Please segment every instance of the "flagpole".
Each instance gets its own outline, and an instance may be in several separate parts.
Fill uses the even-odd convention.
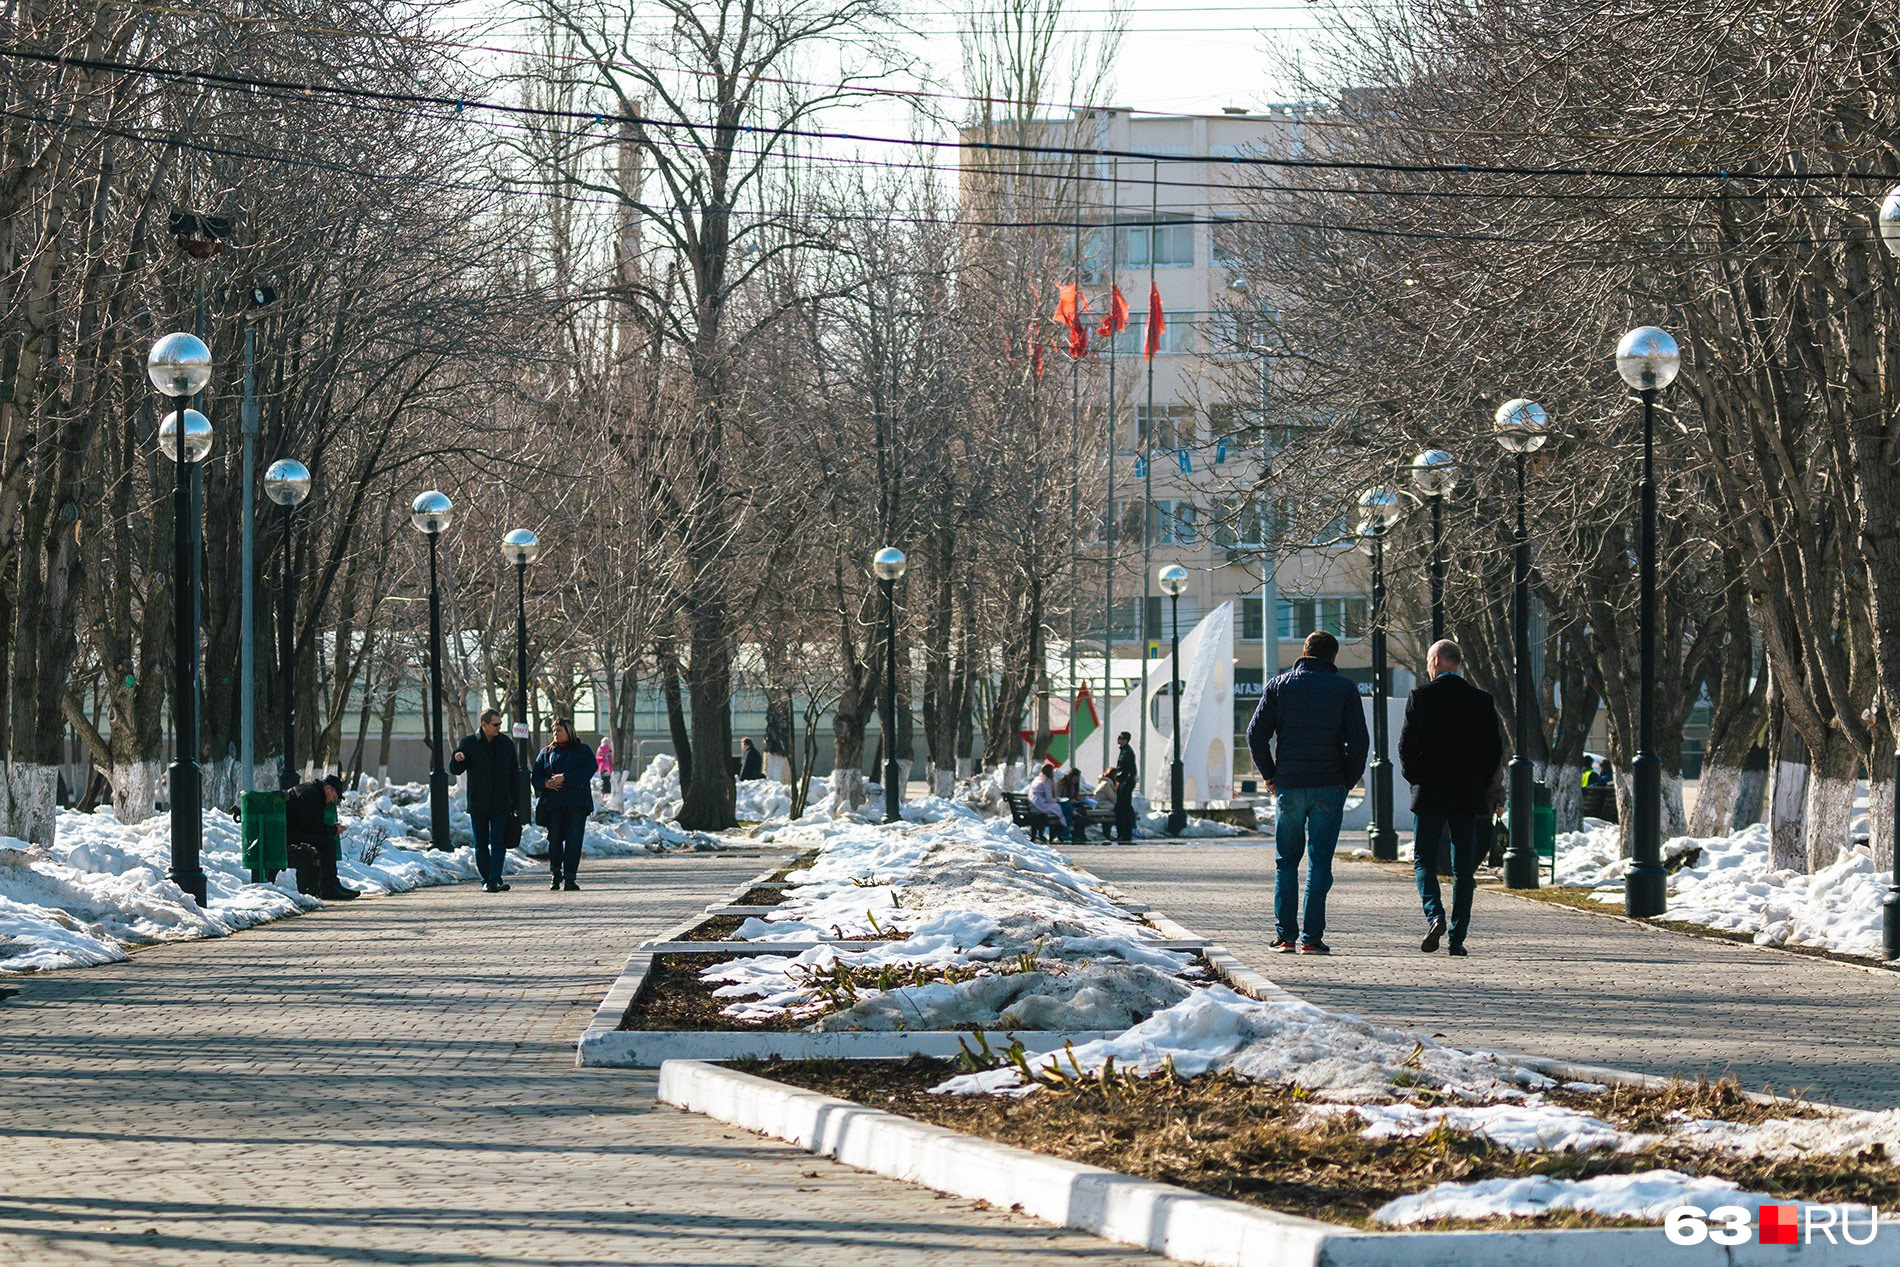
[[[1153,355],[1146,354],[1146,411],[1141,430],[1141,448],[1144,455],[1142,598],[1143,650],[1141,685],[1142,719],[1140,762],[1144,780],[1148,778],[1149,770],[1146,743],[1150,714],[1146,629],[1145,620],[1152,597],[1152,556],[1154,515],[1152,498],[1154,395],[1154,374]],[[1146,231],[1151,295],[1155,284],[1155,219],[1158,209],[1158,159],[1151,163],[1151,216]],[[1151,333],[1144,322],[1144,354]],[[1171,681],[1170,692],[1177,688]]]
[[[1113,597],[1116,560],[1115,483],[1116,451],[1118,442],[1115,393],[1116,375],[1115,345],[1112,336],[1109,343],[1109,366],[1107,422],[1108,474],[1106,557],[1104,657],[1102,707],[1108,708],[1112,699]],[[1111,159],[1111,210],[1106,229],[1110,247],[1111,315],[1113,311],[1112,292],[1118,268],[1118,232],[1116,222],[1118,214],[1118,159]],[[1111,769],[1115,764],[1111,748],[1113,726],[1103,725],[1104,769]]]

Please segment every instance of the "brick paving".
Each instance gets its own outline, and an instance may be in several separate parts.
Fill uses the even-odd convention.
[[[1329,958],[1272,954],[1272,845],[1255,841],[1073,848],[1078,863],[1205,936],[1213,937],[1283,987],[1317,1005],[1432,1034],[1450,1045],[1500,1048],[1666,1075],[1732,1071],[1750,1088],[1803,1089],[1816,1098],[1868,1109],[1900,1106],[1900,975],[1626,923],[1480,888],[1466,960],[1419,953],[1423,924],[1410,867],[1339,859],[1328,911]]]
[[[1080,1235],[859,1172],[656,1103],[650,1073],[576,1070],[573,1043],[631,947],[763,869],[761,858],[698,855],[583,863],[582,893],[551,893],[534,873],[500,896],[466,885],[356,902],[222,939],[149,948],[123,964],[7,980],[19,993],[0,1007],[0,1264],[680,1264],[719,1265],[1150,1263],[1161,1261]]]

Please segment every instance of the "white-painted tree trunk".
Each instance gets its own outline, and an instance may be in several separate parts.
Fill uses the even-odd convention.
[[[1683,797],[1683,781],[1679,773],[1663,773],[1660,783],[1659,843],[1687,834]],[[1619,820],[1620,856],[1631,857],[1635,817],[1633,777],[1620,770],[1615,772],[1614,781]]]
[[[6,767],[6,802],[4,820],[0,822],[0,833],[31,843],[51,847],[55,842],[59,765],[16,763]]]
[[[933,767],[926,773],[931,794],[941,798],[949,798],[955,794],[956,771]]]
[[[1711,764],[1703,769],[1696,806],[1689,825],[1689,834],[1698,837],[1722,837],[1730,834],[1740,793],[1743,771],[1733,765]]]
[[[206,762],[201,766],[201,784],[203,805],[227,809],[238,804],[238,794],[242,789],[241,776],[242,770],[241,759],[235,755]]]
[[[1774,868],[1804,872],[1808,871],[1806,841],[1807,820],[1805,810],[1810,771],[1806,763],[1782,762],[1774,764],[1769,791],[1770,861]]]
[[[1545,781],[1551,790],[1556,829],[1559,833],[1580,830],[1582,823],[1582,765],[1565,765],[1539,767],[1537,777]]]
[[[861,771],[854,766],[838,766],[832,771],[830,785],[835,809],[842,810],[847,809],[854,810],[862,808],[868,801],[866,782]]]
[[[1734,816],[1730,825],[1730,831],[1764,819],[1768,779],[1768,770],[1764,768],[1743,768],[1740,773]]]
[[[789,758],[780,754],[767,754],[765,758],[764,769],[767,778],[775,782],[789,785],[791,781],[791,768]]]
[[[1892,871],[1894,858],[1893,821],[1895,786],[1890,767],[1883,777],[1878,777],[1871,781],[1869,794],[1870,840],[1877,869]]]
[[[156,761],[136,761],[113,767],[109,773],[114,813],[120,822],[128,825],[142,823],[152,817],[163,770],[162,764]]]
[[[976,763],[974,757],[956,757],[955,768],[955,778],[959,781],[973,776],[976,769]]]
[[[1857,780],[1839,778],[1811,777],[1808,783],[1805,811],[1806,870],[1811,873],[1832,865],[1849,842]]]

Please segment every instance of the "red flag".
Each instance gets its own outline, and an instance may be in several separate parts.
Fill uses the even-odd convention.
[[[1161,338],[1166,328],[1164,312],[1156,284],[1151,281],[1151,290],[1149,311],[1144,341],[1144,355],[1150,359],[1158,351]]]
[[[1084,319],[1088,312],[1087,301],[1076,285],[1065,285],[1060,288],[1060,300],[1052,319],[1057,323],[1065,325],[1069,331],[1068,350],[1072,358],[1079,358],[1087,352],[1088,332]]]
[[[1111,337],[1123,331],[1128,323],[1129,305],[1117,286],[1112,286],[1109,310],[1095,332],[1102,337]]]
[[[1043,342],[1038,337],[1033,344],[1033,357],[1035,377],[1040,380],[1044,374]]]

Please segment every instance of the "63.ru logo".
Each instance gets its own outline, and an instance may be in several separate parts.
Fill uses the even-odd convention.
[[[1866,1245],[1872,1242],[1877,1232],[1878,1210],[1871,1205],[1847,1204],[1761,1205],[1757,1220],[1746,1207],[1720,1206],[1707,1211],[1695,1206],[1679,1206],[1670,1210],[1664,1221],[1664,1232],[1675,1245],[1694,1246],[1706,1240],[1719,1245],[1739,1245],[1754,1240],[1763,1245],[1811,1244],[1822,1237],[1830,1244]],[[1865,1216],[1865,1236],[1854,1236],[1855,1226],[1863,1212]]]

